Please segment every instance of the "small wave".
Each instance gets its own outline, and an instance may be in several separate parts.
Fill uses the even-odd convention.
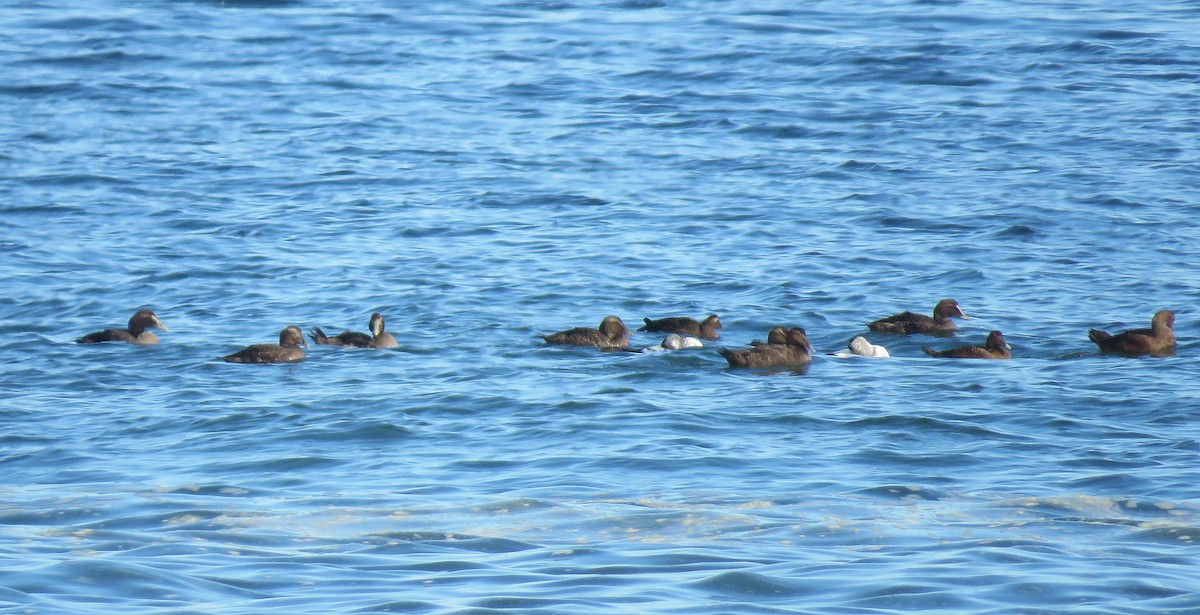
[[[283,437],[288,440],[295,438],[327,442],[366,441],[396,441],[403,440],[413,435],[412,431],[402,426],[388,422],[349,420],[345,420],[305,428],[292,430]]]
[[[757,573],[742,571],[725,572],[696,583],[694,587],[726,596],[736,596],[740,598],[781,599],[798,597],[810,594],[816,588],[807,583],[785,580]]]
[[[1131,532],[1127,535],[1127,539],[1134,542],[1151,542],[1172,545],[1178,545],[1182,544],[1193,545],[1200,543],[1200,526],[1162,524]]]
[[[82,93],[88,90],[87,86],[78,82],[70,81],[55,83],[14,85],[10,84],[0,84],[0,95],[5,95],[22,98],[30,98],[53,97]],[[50,140],[55,137],[46,137]]]
[[[938,70],[906,79],[904,83],[919,85],[929,85],[959,87],[974,87],[991,85],[995,83],[994,79],[986,77],[972,77],[956,75],[948,71]]]
[[[906,501],[918,500],[939,501],[946,497],[944,492],[937,490],[923,487],[899,485],[882,485],[857,491],[856,493],[887,499],[892,499]]]
[[[36,22],[34,27],[52,30],[62,30],[72,32],[102,31],[127,33],[160,30],[160,26],[146,21],[124,18],[84,17],[80,16]]]
[[[969,232],[975,230],[973,226],[936,219],[927,219],[890,215],[878,218],[878,223],[884,227],[945,232]]]
[[[37,186],[58,186],[81,187],[131,185],[136,184],[132,178],[109,175],[102,175],[82,173],[53,173],[26,177],[22,181],[27,184]]]
[[[276,473],[315,469],[340,465],[344,460],[321,456],[289,456],[283,457],[231,462],[223,462],[211,464],[209,470],[215,472],[249,472],[253,473],[262,472]]]
[[[629,10],[647,10],[667,7],[667,3],[662,0],[621,0],[607,5],[615,8]]]
[[[1022,238],[1020,239],[1035,237],[1039,235],[1036,229],[1027,225],[1013,225],[1000,230],[993,233],[994,236],[1002,238]]]
[[[388,532],[367,536],[370,538],[426,544],[430,544],[457,549],[485,553],[509,553],[540,549],[538,545],[502,538],[484,537],[465,534],[426,532]]]
[[[152,54],[133,54],[120,51],[108,51],[53,57],[40,57],[27,60],[31,63],[56,66],[104,69],[119,65],[160,62],[168,58]]]
[[[441,605],[435,603],[407,600],[409,601],[400,600],[402,601],[392,601],[365,606],[351,612],[360,613],[370,613],[374,614],[383,613],[403,613],[408,614],[429,613],[433,613],[442,609]]]
[[[222,8],[239,9],[261,9],[290,8],[304,6],[303,0],[196,0]]]
[[[1090,36],[1098,40],[1111,41],[1123,41],[1152,38],[1159,38],[1158,34],[1153,33],[1124,30],[1098,30],[1090,33]]]
[[[804,127],[793,125],[752,125],[738,128],[734,132],[737,134],[744,134],[754,136],[767,137],[773,139],[802,139],[812,136],[812,131]]]
[[[244,497],[258,495],[255,491],[238,486],[223,484],[215,484],[211,485],[188,485],[163,489],[158,493],[169,494],[192,495],[210,497],[208,496],[227,497]]]
[[[36,577],[23,573],[7,581],[32,593],[54,596],[87,592],[92,603],[123,604],[142,600],[184,608],[193,600],[204,600],[222,596],[265,598],[264,594],[231,589],[228,585],[199,578],[191,578],[157,566],[110,558],[90,557],[58,562],[45,567]]]

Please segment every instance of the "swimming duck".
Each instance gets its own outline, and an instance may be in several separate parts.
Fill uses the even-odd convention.
[[[923,345],[922,350],[927,354],[933,357],[943,358],[980,359],[1011,359],[1010,347],[999,331],[991,331],[986,339],[984,346],[964,346],[953,348],[943,351],[936,351]]]
[[[730,367],[751,368],[796,367],[807,365],[811,360],[811,346],[802,328],[795,327],[788,330],[786,336],[786,344],[769,343],[739,350],[719,349],[719,353],[726,359]]]
[[[864,336],[857,336],[849,341],[847,349],[840,350],[834,353],[834,356],[842,357],[857,356],[881,358],[887,358],[891,355],[884,346],[871,344]]]
[[[389,333],[385,332],[385,326],[383,317],[380,313],[374,312],[369,319],[369,328],[371,335],[364,333],[346,330],[336,336],[326,336],[319,327],[314,327],[309,335],[315,344],[323,345],[346,346],[364,348],[390,348],[398,345],[394,337]]]
[[[687,336],[682,336],[675,333],[671,333],[666,336],[660,345],[645,348],[644,351],[653,351],[676,350],[703,347],[703,343],[698,338]]]
[[[297,362],[304,359],[305,353],[299,348],[306,345],[301,330],[295,326],[288,326],[279,333],[279,344],[258,344],[249,346],[235,353],[222,357],[224,361],[234,363],[280,363]]]
[[[944,299],[935,306],[932,317],[907,311],[868,323],[868,328],[874,331],[891,333],[910,334],[918,333],[936,335],[951,335],[956,328],[956,324],[950,319],[954,317],[968,319],[954,299]]]
[[[146,345],[159,343],[156,334],[146,330],[151,328],[169,332],[168,328],[161,322],[151,309],[143,309],[136,312],[129,320],[126,329],[108,329],[91,333],[77,339],[75,343],[86,344],[114,341]]]
[[[556,345],[593,346],[603,348],[624,348],[628,346],[628,339],[629,331],[619,317],[611,315],[604,318],[597,329],[581,327],[542,336],[548,345]]]
[[[1104,331],[1095,329],[1089,330],[1089,339],[1098,345],[1102,352],[1134,357],[1148,354],[1154,356],[1169,356],[1174,354],[1176,342],[1172,328],[1175,317],[1171,310],[1160,310],[1153,316],[1150,329],[1135,329],[1112,335]]]
[[[655,320],[644,318],[645,325],[639,328],[638,331],[674,333],[713,340],[718,339],[719,335],[718,330],[723,327],[717,315],[711,314],[702,321],[697,321],[689,317],[671,317]]]

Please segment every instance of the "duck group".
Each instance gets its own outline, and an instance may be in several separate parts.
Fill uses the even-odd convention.
[[[804,366],[810,362],[814,351],[802,327],[774,327],[768,333],[766,342],[753,341],[749,348],[734,350],[723,348],[717,350],[733,368],[779,368]],[[1169,310],[1161,310],[1154,315],[1149,329],[1134,329],[1113,335],[1097,329],[1090,330],[1088,336],[1102,353],[1134,357],[1147,355],[1159,357],[1173,355],[1177,343],[1173,332],[1174,314]],[[936,304],[931,316],[907,311],[868,322],[866,327],[873,332],[903,335],[952,336],[958,327],[953,319],[969,320],[955,299],[943,299]],[[630,332],[619,317],[609,314],[596,329],[582,327],[542,336],[548,345],[593,346],[607,350],[628,348]],[[696,342],[685,346],[669,336],[661,346],[649,348],[655,350],[703,346],[697,338],[718,339],[717,329],[721,328],[719,317],[714,314],[701,321],[688,317],[644,318],[645,325],[637,331],[666,332]],[[933,358],[1006,360],[1012,358],[1011,348],[1000,331],[990,331],[981,345],[964,345],[939,350],[923,345],[921,351]],[[879,358],[891,357],[887,349],[859,335],[852,338],[845,349],[831,354],[840,357],[857,356]]]
[[[307,347],[302,331],[298,326],[289,326],[280,331],[277,343],[252,344],[234,353],[220,357],[224,362],[251,364],[292,363],[304,360],[305,353],[302,347]],[[159,340],[156,335],[146,329],[169,330],[151,309],[140,309],[130,318],[126,329],[107,329],[87,334],[75,340],[79,344],[92,344],[104,342],[119,342],[143,345],[157,344]],[[314,343],[321,345],[380,349],[398,346],[394,337],[385,331],[383,315],[376,312],[371,315],[368,323],[370,334],[346,330],[335,336],[328,336],[318,327],[313,328],[310,335]]]
[[[631,332],[617,315],[605,316],[597,328],[578,327],[541,336],[545,344],[591,347],[612,351],[662,351],[705,347],[701,340],[718,340],[723,325],[715,313],[701,320],[680,316],[655,319],[646,318],[638,331],[667,333],[661,345],[640,349],[629,348]],[[769,330],[766,342],[753,341],[747,349],[719,348],[718,352],[732,368],[793,368],[807,366],[815,352],[803,327],[778,327]],[[1161,310],[1154,314],[1149,328],[1134,329],[1114,334],[1098,329],[1088,330],[1088,337],[1102,353],[1133,357],[1174,355],[1176,344],[1173,328],[1174,312]],[[902,335],[952,336],[958,327],[953,319],[969,319],[954,299],[943,299],[936,304],[931,316],[907,311],[869,322],[866,327],[873,332]],[[287,326],[280,332],[278,343],[253,344],[220,359],[232,363],[294,363],[304,359],[307,344],[299,326]],[[80,344],[115,342],[144,345],[158,344],[158,337],[148,329],[170,332],[152,309],[139,309],[129,320],[125,329],[106,329],[87,334],[74,340]],[[375,311],[368,320],[369,334],[346,330],[332,337],[316,326],[310,331],[310,339],[318,345],[379,349],[397,348],[398,342],[391,333],[386,332],[383,315]],[[921,351],[933,358],[1006,360],[1012,358],[1011,349],[1000,331],[990,331],[982,345],[964,345],[939,350],[923,345]],[[871,343],[865,336],[857,335],[833,356],[887,358],[892,356],[884,346]]]

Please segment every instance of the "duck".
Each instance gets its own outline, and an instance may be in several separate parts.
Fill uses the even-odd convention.
[[[381,349],[396,347],[398,344],[395,338],[389,333],[385,332],[385,325],[383,315],[375,311],[370,317],[369,322],[370,334],[346,330],[336,336],[328,336],[318,327],[313,327],[310,333],[310,337],[315,344],[326,345]]]
[[[306,346],[300,327],[288,326],[279,333],[279,344],[257,344],[249,346],[235,353],[222,357],[224,361],[232,363],[255,363],[259,364],[299,362],[305,358],[305,353],[299,346]]]
[[[1134,329],[1113,335],[1099,329],[1090,329],[1088,335],[1090,340],[1097,344],[1102,353],[1111,354],[1118,354],[1130,357],[1146,355],[1157,356],[1169,356],[1174,354],[1176,343],[1173,328],[1175,317],[1172,311],[1163,309],[1155,313],[1149,329]]]
[[[113,341],[144,345],[158,344],[158,337],[146,329],[156,329],[169,332],[168,328],[163,324],[151,309],[140,309],[128,320],[127,329],[107,329],[90,333],[75,340],[79,344],[89,344]]]
[[[548,345],[561,345],[590,346],[616,349],[628,347],[628,336],[630,332],[620,318],[614,315],[610,315],[605,317],[596,329],[580,327],[541,336]]]
[[[884,346],[871,344],[864,336],[857,336],[850,340],[846,349],[840,350],[834,353],[834,356],[841,357],[858,356],[880,358],[889,358],[890,354]]]
[[[1010,347],[1000,331],[991,331],[986,339],[984,346],[963,346],[941,351],[936,351],[926,346],[921,347],[923,351],[931,357],[942,358],[981,359],[1011,359]]]
[[[645,348],[644,351],[658,351],[686,349],[703,347],[701,340],[695,337],[683,336],[675,333],[671,333],[666,336],[660,345]]]
[[[636,331],[673,333],[711,340],[719,339],[718,329],[724,328],[717,315],[712,313],[701,322],[689,317],[671,317],[654,320],[647,318],[643,318],[645,324]]]
[[[726,359],[730,367],[747,368],[800,367],[810,364],[812,348],[803,329],[798,327],[793,327],[787,331],[785,344],[770,343],[739,350],[719,349],[719,353]]]
[[[873,331],[890,333],[909,334],[951,335],[958,326],[950,319],[955,317],[969,320],[955,299],[943,299],[937,303],[933,311],[933,317],[907,311],[868,323],[868,328]]]

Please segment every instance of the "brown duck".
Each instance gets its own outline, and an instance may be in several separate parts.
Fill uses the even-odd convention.
[[[1098,345],[1101,352],[1133,357],[1145,355],[1160,356],[1169,356],[1175,353],[1176,340],[1172,329],[1175,317],[1171,310],[1160,310],[1153,316],[1150,329],[1135,329],[1112,335],[1104,331],[1095,329],[1089,330],[1089,339]]]
[[[162,331],[170,330],[161,322],[151,309],[143,309],[138,311],[129,319],[127,329],[108,329],[91,333],[77,339],[75,343],[88,344],[113,341],[145,345],[158,343],[158,337],[147,329],[158,329]]]
[[[326,345],[368,348],[391,348],[399,345],[394,337],[385,331],[385,325],[383,316],[377,312],[372,314],[369,320],[369,328],[371,334],[346,330],[335,336],[327,336],[318,326],[312,329],[310,336],[314,343],[321,345]]]
[[[922,347],[923,352],[933,357],[944,358],[977,359],[1011,359],[1010,347],[1000,331],[991,331],[986,339],[984,346],[963,346],[941,351],[936,351],[928,347]]]
[[[968,319],[954,299],[944,299],[935,306],[932,317],[907,311],[868,323],[868,328],[874,331],[891,333],[910,334],[949,335],[955,331],[957,325],[950,319],[955,317],[964,319]]]
[[[603,348],[624,348],[628,346],[628,336],[630,332],[619,317],[610,315],[605,317],[596,329],[581,327],[542,336],[547,344],[556,345],[592,346]]]
[[[807,365],[811,360],[812,348],[802,328],[794,327],[787,331],[785,344],[769,343],[739,350],[719,349],[720,354],[725,357],[730,367],[750,368],[798,367]]]
[[[639,331],[673,333],[714,340],[719,337],[718,330],[723,327],[717,315],[713,314],[706,317],[702,322],[689,317],[671,317],[654,320],[647,318],[643,319],[645,324],[637,330]]]
[[[305,344],[301,330],[294,326],[290,326],[280,331],[278,344],[258,344],[249,346],[235,353],[222,357],[224,361],[234,363],[258,363],[256,364],[297,362],[304,359],[305,353],[299,348]]]

